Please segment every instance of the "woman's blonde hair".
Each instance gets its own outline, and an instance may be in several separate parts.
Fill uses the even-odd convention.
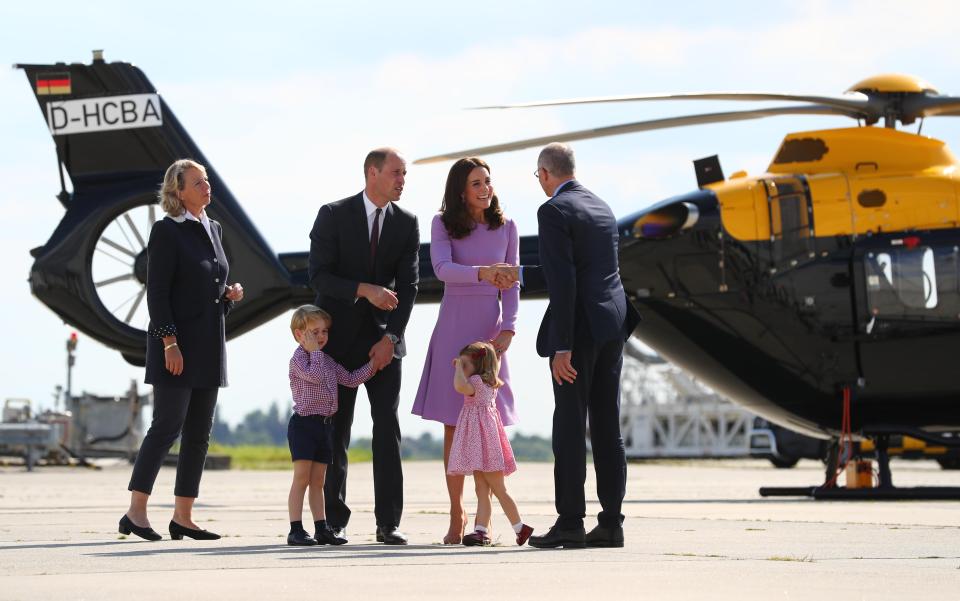
[[[498,377],[500,365],[500,360],[494,348],[490,343],[478,341],[470,344],[461,349],[459,355],[470,360],[475,375],[479,375],[486,384],[494,388],[499,388],[505,383]]]
[[[161,207],[169,216],[176,217],[184,213],[184,207],[177,193],[184,189],[185,182],[184,173],[191,168],[195,168],[206,176],[206,170],[204,166],[190,159],[180,159],[171,164],[167,170],[158,193],[158,199]]]

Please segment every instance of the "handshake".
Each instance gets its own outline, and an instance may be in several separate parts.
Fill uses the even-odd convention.
[[[499,263],[493,265],[480,267],[478,273],[478,280],[487,282],[501,290],[504,290],[513,287],[519,280],[520,266],[503,263]]]

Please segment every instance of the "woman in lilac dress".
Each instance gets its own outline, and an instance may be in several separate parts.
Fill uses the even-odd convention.
[[[431,228],[431,257],[435,275],[446,284],[437,322],[431,338],[418,391],[412,413],[444,424],[444,472],[446,472],[452,440],[463,398],[453,387],[451,363],[463,347],[478,340],[489,340],[501,356],[500,378],[505,382],[498,390],[496,404],[504,426],[513,424],[516,418],[506,353],[514,333],[519,302],[519,285],[501,291],[486,281],[488,266],[499,263],[519,264],[519,238],[515,224],[504,216],[491,183],[489,165],[478,157],[458,159],[449,172],[440,213],[434,217]],[[463,503],[464,476],[447,474],[446,481],[451,504],[449,531],[442,541],[446,544],[460,544],[468,519]]]

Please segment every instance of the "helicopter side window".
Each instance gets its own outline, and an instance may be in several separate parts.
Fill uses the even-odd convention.
[[[811,217],[808,193],[802,181],[796,178],[785,178],[769,182],[767,186],[769,205],[769,214],[773,259],[776,264],[791,262],[795,265],[798,259],[809,253],[811,241]]]
[[[923,320],[957,320],[960,304],[960,291],[958,287],[958,248],[937,249],[927,246],[913,248],[893,248],[877,252],[868,252],[865,257],[866,287],[871,316],[877,318]]]

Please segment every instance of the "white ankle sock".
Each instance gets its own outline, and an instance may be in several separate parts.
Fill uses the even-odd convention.
[[[485,526],[481,525],[476,525],[475,527],[475,531],[483,534],[487,534],[488,530]]]
[[[519,534],[523,526],[523,522],[522,521],[515,524],[511,524],[516,534]]]

